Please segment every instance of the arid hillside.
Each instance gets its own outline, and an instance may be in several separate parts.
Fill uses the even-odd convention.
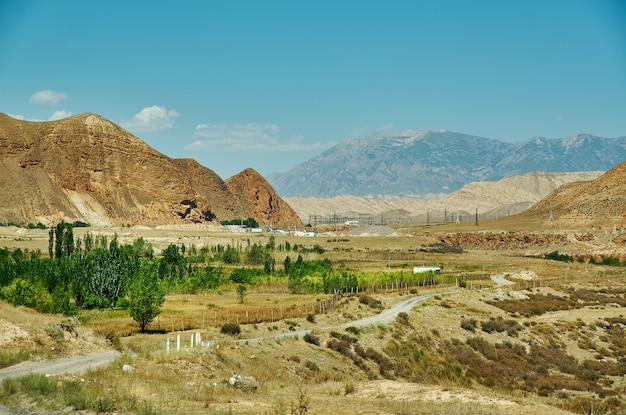
[[[235,194],[215,172],[191,160],[170,158],[156,151],[139,139],[115,124],[95,114],[87,113],[61,120],[49,122],[29,122],[14,119],[4,114],[0,115],[0,221],[20,224],[37,223],[52,224],[61,220],[72,221],[80,220],[95,225],[106,226],[205,223],[221,220],[252,217],[261,223],[268,223],[268,217],[276,224],[292,224],[297,217],[290,207],[278,197],[260,175],[247,184],[257,186],[266,194],[270,194],[271,205],[262,205],[268,198],[246,202],[245,195]],[[264,212],[263,216],[256,216],[257,212]]]
[[[236,175],[225,180],[226,184],[233,194],[237,195],[239,202],[261,225],[268,224],[274,224],[290,225],[302,226],[302,221],[286,202],[277,196],[274,190],[264,178],[259,173],[252,169],[248,168]]]
[[[449,221],[459,216],[473,215],[477,210],[483,216],[495,217],[513,215],[521,212],[564,184],[591,180],[600,176],[602,172],[586,172],[556,173],[538,172],[509,177],[495,182],[475,182],[467,184],[463,188],[444,197],[432,199],[396,198],[380,198],[345,196],[339,196],[327,199],[291,197],[285,199],[305,222],[313,216],[365,217],[378,215],[384,218],[398,218],[409,217],[425,221],[428,214],[431,221],[442,221],[446,214]]]
[[[567,186],[563,186],[548,195],[525,212],[526,215],[533,216],[542,215],[546,217],[552,213],[553,219],[585,219],[590,220],[599,219],[622,218],[626,219],[626,163],[622,163],[595,179],[587,182],[579,183],[573,183]]]

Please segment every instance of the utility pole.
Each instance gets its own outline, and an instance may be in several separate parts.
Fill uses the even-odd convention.
[[[478,211],[476,207],[475,220],[475,226],[478,226]]]

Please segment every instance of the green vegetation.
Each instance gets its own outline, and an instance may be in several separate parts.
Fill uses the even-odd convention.
[[[259,226],[258,222],[253,218],[249,218],[245,219],[238,219],[226,220],[220,221],[220,224],[225,226],[228,225],[236,225],[245,226],[251,228],[258,228]]]

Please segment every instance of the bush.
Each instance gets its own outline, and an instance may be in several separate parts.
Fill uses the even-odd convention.
[[[477,320],[472,318],[473,319],[462,319],[461,322],[461,328],[462,328],[471,332],[475,332],[478,323]]]
[[[335,338],[328,340],[327,346],[328,348],[337,352],[347,357],[352,358],[353,354],[351,344],[348,340],[338,340]]]
[[[406,325],[410,325],[409,321],[409,317],[407,313],[405,312],[400,312],[396,318],[396,321],[401,324]]]
[[[505,320],[501,317],[495,318],[497,319],[491,318],[488,320],[481,323],[482,330],[488,333],[492,333],[494,331],[498,332],[502,332],[506,331],[509,336],[517,336],[522,327],[517,321],[513,320]]]
[[[382,308],[382,304],[381,301],[375,299],[369,296],[365,295],[361,295],[360,297],[359,295],[359,302],[362,304],[368,305],[369,307],[377,309]]]
[[[319,337],[314,335],[310,333],[307,333],[303,336],[303,340],[308,343],[318,346],[320,345],[320,341]]]
[[[312,371],[319,371],[320,369],[318,365],[314,362],[310,360],[307,360],[304,365],[306,368]]]
[[[231,323],[227,323],[223,325],[222,324],[221,329],[220,328],[221,333],[230,335],[235,336],[240,334],[241,330],[239,325],[237,324]]]

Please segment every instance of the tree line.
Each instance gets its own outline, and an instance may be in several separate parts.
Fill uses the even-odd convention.
[[[244,287],[237,292],[242,303],[246,286],[253,286],[274,281],[287,281],[289,289],[294,293],[332,292],[338,289],[350,289],[357,286],[357,275],[348,271],[334,269],[329,259],[304,260],[302,255],[309,253],[321,254],[325,251],[318,244],[311,248],[285,242],[277,246],[273,235],[266,244],[246,242],[200,247],[171,244],[160,252],[142,238],[138,238],[131,244],[120,244],[116,235],[110,239],[104,235],[95,236],[88,232],[81,238],[74,235],[72,224],[62,222],[49,230],[47,257],[38,251],[0,249],[0,298],[14,305],[29,307],[41,312],[74,315],[83,309],[123,308],[128,310],[142,330],[157,316],[167,293],[196,293],[234,283]],[[282,264],[277,265],[275,257],[285,254]]]

